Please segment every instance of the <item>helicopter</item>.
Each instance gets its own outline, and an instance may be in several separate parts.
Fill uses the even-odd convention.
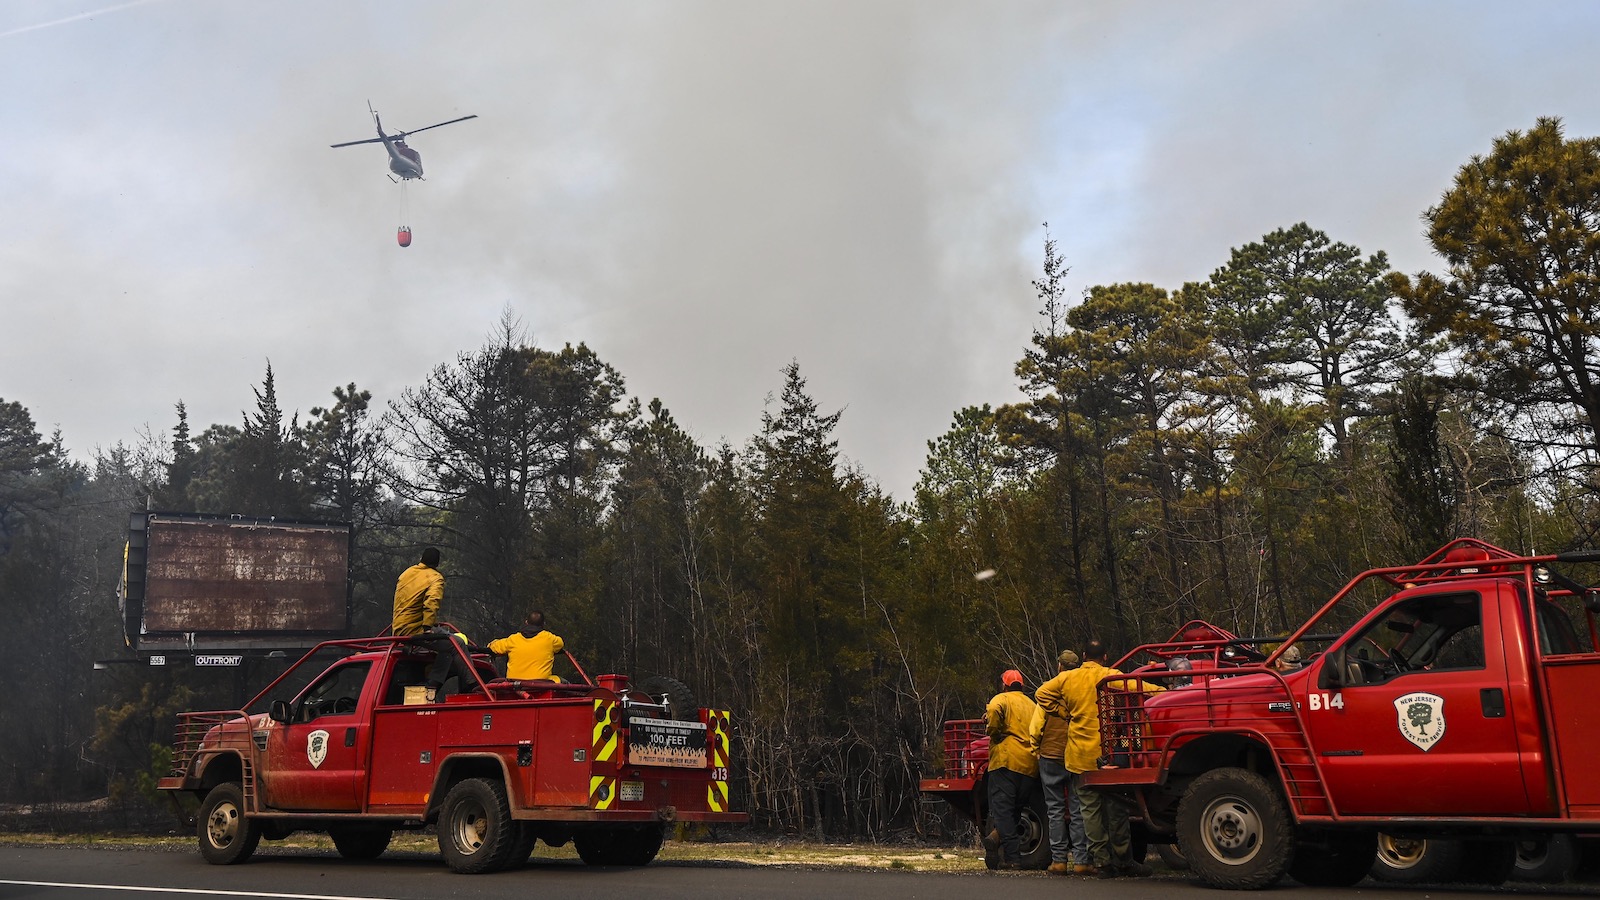
[[[381,125],[381,120],[368,101],[368,109],[374,120],[378,137],[329,145],[333,148],[347,147],[360,144],[383,143],[390,159],[390,169],[395,174],[388,177],[397,183],[412,179],[423,180],[423,170],[420,154],[406,144],[405,139],[408,135],[446,125],[477,118],[476,114],[466,116],[408,131],[386,134]],[[398,181],[393,176],[399,175]]]

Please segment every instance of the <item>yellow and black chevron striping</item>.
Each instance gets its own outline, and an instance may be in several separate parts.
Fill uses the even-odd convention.
[[[708,738],[708,755],[712,769],[712,779],[708,784],[707,803],[709,811],[718,812],[727,811],[729,804],[728,769],[730,728],[728,710],[712,710],[707,712]]]
[[[616,778],[612,776],[598,775],[592,775],[590,779],[589,803],[592,808],[598,810],[609,809],[617,799]]]
[[[617,752],[619,708],[616,702],[611,700],[597,699],[593,701],[594,717],[591,759],[596,762],[606,762],[614,759]]]

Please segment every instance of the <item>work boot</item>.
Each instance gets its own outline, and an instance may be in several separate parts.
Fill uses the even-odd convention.
[[[1102,879],[1109,879],[1117,877],[1121,874],[1117,867],[1110,864],[1096,867],[1095,877]]]
[[[1047,874],[1052,875],[1064,876],[1072,873],[1072,868],[1066,861],[1054,861],[1047,867]]]
[[[1124,876],[1131,877],[1150,877],[1153,873],[1151,867],[1143,863],[1130,861],[1130,862],[1119,867],[1119,873]]]
[[[991,849],[998,849],[1001,845],[1001,836],[997,829],[992,829],[983,839],[984,846]]]
[[[1082,863],[1073,865],[1073,874],[1080,875],[1093,876],[1097,874],[1097,868],[1091,864]]]

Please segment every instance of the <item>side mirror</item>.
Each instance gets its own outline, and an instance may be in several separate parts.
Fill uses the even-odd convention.
[[[289,702],[284,700],[273,700],[269,710],[269,716],[272,720],[282,724],[289,724],[292,717],[292,712]]]
[[[1600,588],[1591,587],[1584,590],[1582,602],[1585,608],[1591,612],[1600,612]]]
[[[1322,688],[1340,688],[1344,686],[1346,662],[1346,651],[1343,647],[1338,650],[1324,654],[1322,658],[1322,666],[1318,680],[1318,686]]]

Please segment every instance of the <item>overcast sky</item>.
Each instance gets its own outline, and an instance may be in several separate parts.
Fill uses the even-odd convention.
[[[1235,247],[1302,220],[1410,272],[1437,268],[1418,219],[1468,158],[1544,114],[1563,117],[1569,137],[1600,134],[1594,76],[1600,4],[1585,2],[836,2],[267,2],[12,0],[0,6],[0,399],[20,401],[77,455],[171,427],[181,398],[195,427],[238,422],[271,359],[283,407],[303,413],[352,380],[385,403],[457,353],[480,347],[508,307],[542,348],[584,341],[623,374],[632,396],[660,399],[702,444],[745,443],[794,358],[823,411],[845,409],[837,434],[844,455],[902,500],[957,408],[1019,400],[1013,369],[1038,318],[1034,293],[1047,221],[1070,267],[1070,296],[1097,284],[1145,280],[1170,289],[1210,275]],[[408,210],[376,144],[333,150],[328,144],[372,136],[368,99],[392,131],[475,113],[481,118],[416,135],[428,180],[408,185]],[[414,229],[411,248],[396,246],[397,225]]]

